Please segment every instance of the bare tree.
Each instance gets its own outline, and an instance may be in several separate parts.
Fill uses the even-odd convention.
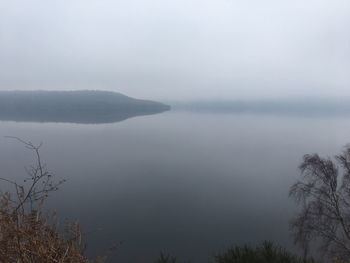
[[[333,159],[329,158],[322,158],[317,154],[305,155],[300,166],[301,174],[301,180],[294,184],[290,190],[290,195],[301,205],[301,209],[296,217],[291,221],[291,225],[295,238],[295,242],[302,246],[304,250],[304,256],[306,257],[310,242],[315,242],[324,253],[324,256],[328,256],[335,257],[339,259],[346,259],[350,258],[350,146],[348,145],[342,153]]]

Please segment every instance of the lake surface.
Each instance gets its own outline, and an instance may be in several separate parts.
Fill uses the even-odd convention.
[[[1,176],[9,178],[25,177],[23,167],[32,163],[33,155],[20,144],[3,136],[7,135],[16,136],[35,143],[44,142],[41,154],[50,171],[58,177],[68,180],[60,190],[52,194],[49,204],[63,219],[80,220],[88,245],[88,255],[104,254],[112,244],[123,243],[111,254],[108,262],[153,262],[161,251],[167,251],[183,260],[194,262],[207,262],[212,255],[231,245],[258,242],[267,238],[293,250],[293,244],[288,228],[288,221],[295,212],[294,202],[288,198],[289,188],[299,175],[298,166],[304,154],[316,152],[328,156],[338,153],[346,143],[350,142],[350,118],[324,117],[308,117],[236,114],[220,114],[180,112],[173,111],[161,114],[133,118],[119,123],[107,124],[26,123],[0,122],[0,154]]]

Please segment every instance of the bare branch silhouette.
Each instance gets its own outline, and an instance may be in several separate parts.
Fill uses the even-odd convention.
[[[303,247],[306,256],[308,251],[310,242],[315,240],[319,245],[325,255],[332,256],[336,256],[341,259],[348,259],[350,256],[350,146],[346,146],[344,151],[333,159],[329,158],[322,158],[317,154],[305,155],[302,163],[299,167],[301,171],[301,180],[294,184],[290,190],[290,196],[294,197],[297,203],[301,205],[301,210],[297,216],[291,221],[291,227],[293,231],[296,243]]]
[[[19,209],[33,211],[38,210],[38,206],[42,205],[44,201],[48,196],[49,192],[56,191],[61,184],[65,182],[65,180],[63,180],[56,182],[53,180],[52,176],[46,169],[46,165],[42,161],[40,154],[40,149],[43,145],[42,141],[38,146],[29,141],[25,141],[20,138],[12,136],[5,136],[5,138],[13,139],[21,143],[28,149],[34,152],[36,159],[35,164],[29,167],[25,167],[25,170],[29,178],[24,179],[24,183],[28,183],[26,185],[22,185],[8,179],[4,178],[0,178],[2,180],[12,184],[15,188],[16,192],[16,200],[11,199],[11,201],[18,204],[15,209],[17,212]]]

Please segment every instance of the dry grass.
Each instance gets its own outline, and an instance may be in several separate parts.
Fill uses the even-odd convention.
[[[22,185],[5,178],[0,178],[4,185],[1,185],[0,200],[0,263],[88,263],[92,263],[83,254],[84,246],[83,246],[79,224],[75,223],[67,226],[65,231],[59,231],[57,221],[55,215],[50,218],[43,216],[43,204],[50,193],[57,190],[64,181],[55,182],[51,174],[45,170],[45,166],[41,160],[39,152],[41,145],[36,146],[30,142],[21,141],[21,139],[15,138],[35,153],[35,164],[27,170],[27,177]],[[13,187],[12,195],[8,193],[11,191],[2,187],[7,184]],[[102,259],[94,261],[95,262],[102,262]]]
[[[33,211],[24,214],[17,212],[10,204],[9,200],[3,196],[1,197],[0,218],[0,262],[9,263],[46,263],[50,262],[65,263],[88,263],[89,261],[82,255],[83,247],[82,245],[80,229],[78,224],[71,224],[65,234],[60,234],[55,223],[50,223],[38,212]]]

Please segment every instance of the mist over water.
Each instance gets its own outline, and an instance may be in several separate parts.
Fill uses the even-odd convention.
[[[61,217],[80,221],[88,244],[88,255],[104,254],[111,245],[122,243],[107,262],[152,262],[161,251],[169,251],[181,259],[193,262],[204,262],[215,253],[231,245],[256,242],[267,239],[294,250],[288,227],[288,221],[294,214],[294,204],[288,197],[289,188],[299,175],[298,166],[304,154],[317,152],[321,155],[329,156],[338,153],[349,140],[350,123],[347,117],[308,117],[241,114],[175,112],[133,118],[119,123],[91,125],[81,124],[0,122],[0,162],[3,177],[20,178],[24,173],[23,166],[31,164],[33,157],[23,146],[2,136],[10,135],[37,142],[43,141],[42,156],[49,169],[56,177],[68,179],[58,192],[53,193],[49,200],[49,207],[57,211]]]
[[[288,222],[295,213],[296,206],[288,196],[289,188],[299,177],[298,167],[304,154],[315,153],[325,156],[337,155],[350,140],[350,0],[172,0],[130,0],[126,1],[104,0],[30,0],[0,0],[0,176],[21,182],[26,175],[24,168],[30,166],[36,158],[21,144],[4,136],[14,136],[38,145],[42,141],[41,156],[56,179],[67,179],[66,183],[49,197],[47,208],[57,211],[60,220],[80,221],[88,256],[108,255],[107,263],[124,262],[153,262],[162,251],[176,255],[181,262],[202,263],[229,246],[270,240],[292,251],[297,251],[290,234]],[[1,180],[0,192],[9,187]],[[115,246],[117,251],[105,252]]]

